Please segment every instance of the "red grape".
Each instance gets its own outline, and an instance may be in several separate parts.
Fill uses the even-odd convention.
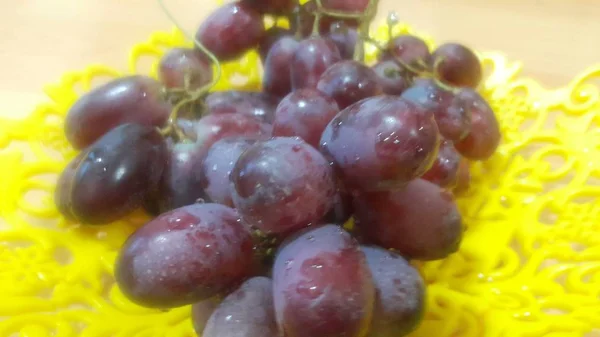
[[[272,123],[275,110],[279,101],[276,97],[260,92],[229,90],[231,91],[221,91],[213,92],[206,97],[205,103],[210,114],[221,114],[234,113],[252,116],[265,123]]]
[[[156,183],[162,175],[167,155],[166,145],[164,139],[154,127],[144,126],[136,124],[123,124],[113,129],[99,139],[78,157],[74,161],[63,174],[59,181],[61,182],[56,193],[59,197],[58,202],[62,205],[69,205],[70,211],[66,216],[72,217],[85,224],[106,224],[119,219],[141,206],[149,193],[154,190]],[[73,173],[74,164],[79,161]]]
[[[349,27],[342,21],[335,21],[331,26],[328,34],[327,35],[331,40],[335,42],[341,55],[342,59],[353,59],[355,49],[358,39],[358,34],[356,28]]]
[[[392,39],[388,44],[387,50],[381,55],[380,59],[385,60],[397,60],[401,62],[419,68],[419,62],[426,64],[430,60],[431,56],[428,45],[421,39],[413,35],[405,35],[400,35]]]
[[[334,99],[342,110],[343,109],[354,103],[366,98],[379,95],[383,92],[376,73],[369,67],[359,62],[351,60],[344,60],[333,65],[326,70],[322,75],[317,85],[318,89]]]
[[[159,66],[159,77],[161,82],[168,88],[186,88],[190,90],[195,90],[209,84],[212,80],[213,73],[211,63],[201,56],[197,50],[182,48],[174,48],[169,51],[162,59]],[[186,80],[188,85],[186,87]]]
[[[316,88],[318,81],[327,68],[341,60],[340,52],[334,42],[330,39],[317,36],[313,36],[300,42],[292,58],[290,66],[292,87],[294,90],[304,88]]]
[[[305,232],[281,248],[276,257],[273,270],[274,282],[274,296],[276,317],[282,334],[288,337],[329,337],[333,336],[362,337],[366,335],[371,319],[375,294],[373,282],[365,257],[355,240],[339,226],[325,225]]]
[[[244,138],[232,138],[219,140],[211,147],[198,172],[201,178],[201,188],[212,201],[218,203],[233,207],[233,203],[231,195],[229,176],[234,166],[241,154],[257,141],[256,140]]]
[[[434,260],[444,258],[458,249],[462,235],[462,219],[451,194],[432,183],[419,178],[408,183],[404,189],[389,191],[367,193],[354,197],[355,223],[365,241],[385,248],[397,250],[401,255],[411,259],[428,260]]]
[[[300,89],[291,93],[281,101],[276,111],[273,127],[273,136],[296,136],[301,138],[313,147],[318,148],[321,135],[326,126],[336,115],[339,111],[337,103],[331,98],[317,90],[313,89]]]
[[[347,188],[369,190],[397,188],[402,186],[412,179],[421,175],[429,169],[436,157],[439,140],[438,130],[432,115],[424,113],[410,103],[399,97],[391,96],[378,96],[360,101],[341,111],[328,125],[321,138],[321,150],[333,164]]]
[[[292,90],[290,63],[300,43],[292,36],[286,36],[278,40],[271,48],[264,63],[263,80],[263,90],[266,92],[276,96],[285,96]]]
[[[165,124],[171,112],[171,105],[162,99],[161,84],[152,78],[141,76],[130,76],[117,79],[92,90],[81,97],[69,110],[65,120],[65,134],[70,143],[77,149],[82,149],[88,146],[115,127],[127,123],[134,123],[151,126],[161,126]]]
[[[482,78],[482,68],[479,60],[476,54],[470,49],[461,44],[451,43],[447,43],[437,48],[432,55],[431,64],[435,67],[434,71],[440,79],[449,84],[462,87],[476,88],[479,84]]]
[[[253,8],[263,14],[284,15],[290,15],[298,1],[294,0],[241,0],[241,2],[246,4],[250,7]]]
[[[458,95],[467,105],[472,115],[471,128],[467,136],[461,141],[456,143],[455,145],[460,154],[470,159],[479,160],[485,160],[492,156],[498,147],[501,139],[501,135],[498,122],[492,109],[483,97],[475,91],[471,89],[463,89]]]
[[[456,185],[453,190],[454,194],[459,196],[465,194],[469,189],[471,180],[470,169],[468,160],[463,158],[460,162],[457,174],[457,181]]]
[[[361,248],[366,257],[373,279],[376,291],[374,310],[369,337],[390,337],[403,336],[411,332],[418,326],[424,313],[425,285],[423,280],[416,269],[411,266],[406,260],[396,253],[375,246],[362,246]]]
[[[210,15],[201,25],[196,35],[196,39],[201,43],[221,61],[231,61],[241,56],[247,51],[258,44],[264,36],[265,30],[262,16],[251,6],[238,2],[234,2],[223,5]]]
[[[288,36],[293,36],[292,32],[288,29],[277,26],[274,26],[266,30],[265,35],[259,44],[258,49],[259,54],[262,62],[264,63],[267,57],[267,55],[271,48],[277,41],[283,37]]]
[[[409,71],[402,67],[396,62],[392,60],[385,60],[387,61],[382,61],[373,66],[373,69],[377,75],[380,84],[384,93],[390,95],[399,95],[401,94],[412,85],[412,78],[414,75]]]
[[[262,277],[254,277],[242,284],[241,287],[226,297],[213,313],[206,325],[206,327],[200,336],[205,337],[278,337],[279,335],[275,316],[273,300],[273,283],[270,278]]]
[[[354,13],[360,13],[364,12],[367,8],[371,0],[323,0],[321,1],[323,8],[331,10]]]
[[[115,269],[115,278],[121,290],[131,301],[148,307],[167,308],[182,306],[210,298],[234,286],[252,274],[254,266],[253,245],[251,236],[241,223],[236,210],[217,204],[194,204],[177,209],[164,214],[146,224],[128,238],[121,250],[117,259]]]
[[[307,226],[321,219],[331,208],[336,191],[333,174],[327,162],[318,151],[298,138],[283,138],[279,137],[253,145],[240,156],[230,176],[232,183],[232,194],[234,203],[246,224],[253,226],[266,233],[280,234]]]
[[[461,157],[455,149],[453,143],[447,140],[446,140],[441,143],[436,160],[430,170],[425,173],[422,178],[444,188],[451,188],[455,186],[457,182],[458,176],[457,177]]]
[[[218,114],[208,115],[202,118],[195,123],[196,141],[204,147],[206,151],[217,141],[221,139],[247,137],[266,139],[270,137],[272,132],[272,126],[261,122],[256,118],[241,114],[229,113]]]
[[[201,301],[192,305],[192,310],[191,317],[194,329],[198,336],[202,336],[204,330],[208,321],[215,310],[219,305],[221,301],[219,297],[216,297]]]
[[[434,114],[441,135],[454,142],[458,142],[467,135],[471,126],[471,110],[467,101],[462,96],[454,94],[455,92],[444,88],[435,81],[430,79],[418,79],[414,85],[403,93],[402,97],[410,101],[425,110]]]

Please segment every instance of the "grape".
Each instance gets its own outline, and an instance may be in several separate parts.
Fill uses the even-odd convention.
[[[327,68],[341,60],[340,52],[334,42],[330,39],[317,36],[313,36],[300,42],[292,58],[290,66],[292,87],[294,90],[304,88],[316,88],[318,81]]]
[[[296,20],[291,20],[291,27],[293,32],[299,32],[298,35],[302,37],[308,37],[312,33],[317,5],[315,1],[311,0],[297,8],[296,13],[297,11]],[[329,32],[332,24],[340,19],[326,16],[322,16],[318,29],[320,34],[325,34]],[[341,20],[347,27],[356,27],[359,25],[359,21],[355,19],[345,19]]]
[[[453,143],[447,140],[446,140],[441,143],[436,160],[430,170],[425,173],[422,178],[444,188],[451,188],[455,186],[457,182],[459,165],[461,157],[455,149]]]
[[[285,96],[292,90],[290,63],[300,43],[293,37],[289,37],[283,37],[276,42],[268,53],[264,64],[263,81],[263,90],[266,92],[276,96]]]
[[[164,84],[166,88],[185,88],[191,90],[198,89],[210,83],[212,80],[213,73],[211,63],[201,56],[197,50],[182,48],[174,48],[169,51],[161,60],[159,67],[159,75],[160,81]],[[186,80],[188,84],[186,87]]]
[[[242,114],[228,113],[220,114],[208,115],[202,118],[195,123],[196,141],[204,146],[206,151],[217,141],[223,139],[230,138],[251,137],[261,139],[266,139],[270,137],[272,132],[272,128],[269,124],[261,123],[258,119]]]
[[[332,172],[327,162],[318,151],[298,138],[286,138],[278,137],[265,142],[257,143],[244,152],[237,161],[231,174],[233,202],[246,224],[253,226],[268,234],[273,233],[278,234],[301,228],[319,220],[330,210],[336,190]]]
[[[264,63],[266,61],[267,55],[269,51],[276,42],[283,37],[292,36],[292,32],[288,29],[277,26],[274,26],[266,30],[265,35],[259,44],[258,49],[259,54],[262,62]]]
[[[378,95],[383,92],[376,73],[369,67],[359,62],[351,60],[344,60],[333,65],[326,70],[322,75],[317,85],[318,89],[334,99],[338,104],[341,109],[343,109],[354,103],[366,98]]]
[[[275,110],[280,100],[270,95],[261,92],[241,91],[229,90],[231,91],[220,91],[211,93],[206,97],[205,104],[210,114],[221,114],[234,113],[252,116],[265,123],[272,123]]]
[[[341,111],[328,125],[321,138],[321,150],[336,169],[346,188],[367,190],[397,188],[402,186],[410,180],[421,175],[429,169],[436,157],[439,140],[438,129],[432,116],[424,113],[408,102],[399,97],[391,96],[378,96],[360,101]]]
[[[256,45],[263,39],[265,32],[262,16],[250,6],[239,2],[234,2],[225,4],[212,13],[202,24],[196,34],[196,39],[209,50],[221,61],[230,61],[239,57]]]
[[[411,332],[417,327],[421,320],[424,312],[425,286],[424,282],[417,270],[412,267],[406,260],[396,253],[378,247],[368,246],[362,246],[361,248],[366,257],[373,279],[376,291],[373,319],[368,337],[392,337],[403,336]]]
[[[273,290],[276,316],[282,335],[289,337],[328,337],[332,336],[361,337],[365,336],[371,320],[375,293],[373,282],[365,257],[356,241],[340,227],[335,225],[325,225],[305,232],[281,248],[276,257],[273,270],[274,280]]]
[[[273,136],[296,136],[301,138],[313,147],[318,148],[321,135],[326,126],[336,115],[339,111],[338,105],[333,99],[314,89],[300,89],[291,93],[281,101],[276,111],[273,127]]]
[[[482,78],[482,70],[480,62],[478,58],[472,50],[460,44],[452,43],[447,43],[437,48],[432,55],[431,63],[437,76],[446,83],[457,86],[464,87],[476,88],[479,84]]]
[[[400,95],[411,86],[413,74],[409,71],[399,65],[399,64],[392,60],[385,60],[387,61],[382,61],[373,66],[373,69],[377,75],[380,84],[384,93],[390,95]]]
[[[334,198],[333,207],[323,220],[323,223],[328,223],[342,225],[346,223],[353,215],[352,198],[350,194],[339,191]]]
[[[213,144],[203,162],[199,171],[201,178],[201,187],[212,201],[232,207],[233,203],[231,196],[229,176],[234,166],[241,154],[257,141],[256,140],[244,138],[231,138],[229,139],[223,139]]]
[[[65,122],[65,134],[70,143],[77,149],[82,149],[88,146],[115,127],[127,123],[134,123],[151,126],[161,126],[165,124],[171,112],[171,107],[161,96],[161,84],[155,80],[144,76],[130,76],[117,79],[98,87],[82,96],[68,111]]]
[[[234,286],[253,273],[254,264],[252,239],[250,234],[243,226],[235,210],[219,204],[194,204],[170,211],[147,223],[127,239],[118,256],[115,268],[115,278],[122,292],[133,302],[147,307],[168,308],[186,305],[210,298]]]
[[[296,0],[242,0],[241,2],[258,11],[263,14],[284,15],[291,14],[296,4]]]
[[[215,310],[221,302],[219,296],[198,302],[192,305],[191,312],[192,310],[191,317],[194,329],[197,335],[201,336],[205,328],[208,321]]]
[[[434,114],[441,135],[454,142],[462,140],[468,133],[471,126],[471,110],[467,101],[461,95],[456,95],[454,91],[444,88],[435,81],[430,79],[418,79],[414,85],[403,93],[402,97],[414,103],[423,109]]]
[[[275,318],[272,289],[273,283],[270,278],[262,277],[255,277],[248,280],[238,289],[225,298],[211,316],[201,336],[204,337],[278,337],[279,335]]]
[[[430,60],[431,56],[428,45],[421,39],[413,35],[400,35],[392,39],[388,44],[387,49],[380,57],[381,60],[396,60],[414,67],[419,67],[420,62],[425,64]]]
[[[71,210],[71,198],[70,194],[75,175],[76,175],[78,167],[84,158],[85,152],[82,152],[72,160],[64,169],[61,173],[58,179],[54,195],[55,204],[59,212],[68,220],[75,220]]]
[[[358,34],[356,29],[348,26],[342,21],[335,21],[331,26],[327,37],[334,41],[340,52],[342,59],[353,59],[355,49],[358,39]]]
[[[479,160],[485,160],[492,156],[498,147],[501,139],[501,135],[498,122],[493,111],[487,102],[475,91],[471,89],[464,89],[458,94],[467,105],[472,115],[471,128],[467,136],[461,141],[456,143],[455,145],[460,154],[470,159]]]
[[[456,185],[453,190],[454,194],[459,196],[465,194],[469,190],[471,178],[469,164],[467,160],[463,158],[460,162],[457,174],[457,181]]]
[[[321,1],[323,8],[330,10],[334,10],[338,11],[354,13],[360,13],[364,12],[367,8],[371,0],[323,0]]]
[[[382,191],[362,194],[354,198],[355,223],[361,235],[367,242],[398,251],[401,255],[411,259],[428,260],[434,260],[444,258],[458,249],[462,235],[462,224],[461,217],[451,194],[432,183],[421,179],[417,179],[408,183],[404,189],[389,191]]]
[[[71,210],[64,215],[68,218],[72,217],[83,223],[96,225],[109,223],[119,219],[141,206],[147,195],[155,188],[156,184],[163,172],[167,154],[165,141],[155,128],[136,124],[123,124],[113,129],[99,139],[71,163],[59,181],[56,193],[59,197],[57,203],[62,206],[58,208],[63,210],[67,207]]]

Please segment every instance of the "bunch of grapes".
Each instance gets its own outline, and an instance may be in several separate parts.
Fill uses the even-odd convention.
[[[459,44],[444,44],[432,52],[420,38],[409,35],[393,36],[380,50],[378,64],[364,63],[364,42],[375,43],[367,34],[377,7],[377,0],[313,0],[301,5],[292,0],[244,0],[223,5],[207,18],[196,33],[197,47],[172,49],[161,61],[158,80],[143,76],[122,77],[82,96],[69,111],[65,124],[67,139],[81,152],[67,167],[59,179],[55,200],[65,217],[91,226],[111,223],[141,207],[154,217],[126,240],[116,260],[115,277],[122,292],[134,303],[153,308],[167,309],[192,304],[193,321],[198,334],[207,337],[237,336],[252,337],[384,337],[405,335],[417,327],[423,313],[425,284],[409,261],[442,259],[458,250],[464,227],[453,196],[469,188],[468,160],[485,160],[494,153],[501,137],[494,113],[476,89],[482,77],[481,66],[473,51]],[[264,71],[262,91],[209,91],[217,79],[212,64],[236,59],[252,48],[260,50]],[[275,27],[265,30],[264,16],[289,16],[292,28]]]

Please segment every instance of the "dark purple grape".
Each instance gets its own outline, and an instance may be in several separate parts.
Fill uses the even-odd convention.
[[[329,213],[325,217],[322,222],[326,223],[342,225],[344,224],[352,217],[353,213],[352,197],[350,194],[339,191],[334,198],[333,206]]]
[[[229,113],[208,115],[202,118],[195,123],[195,138],[197,143],[202,144],[206,151],[217,141],[223,139],[231,138],[250,137],[260,139],[266,139],[270,137],[272,133],[272,127],[268,124],[262,123],[256,118],[241,114]]]
[[[372,275],[376,291],[373,319],[368,337],[394,337],[406,335],[414,330],[419,324],[424,314],[425,290],[425,285],[423,280],[416,269],[411,266],[403,257],[393,252],[375,246],[362,246],[361,248],[365,256]]]
[[[207,96],[205,102],[207,109],[210,114],[223,114],[234,113],[256,117],[261,121],[269,124],[273,122],[274,113],[279,101],[276,97],[260,92],[229,90],[231,91],[221,91],[213,92]]]
[[[363,13],[367,8],[371,0],[321,0],[321,5],[322,3],[323,8],[331,10],[346,12],[353,13]]]
[[[463,158],[459,165],[457,176],[457,181],[456,185],[453,190],[453,193],[458,196],[464,195],[469,190],[471,181],[470,169],[468,160]]]
[[[215,55],[221,61],[230,61],[242,56],[245,52],[258,45],[263,38],[265,33],[265,28],[261,14],[251,6],[238,2],[224,4],[220,7],[209,16],[201,25],[196,35],[196,39]]]
[[[278,337],[279,335],[275,315],[273,299],[273,283],[270,278],[262,277],[254,277],[242,284],[241,287],[226,297],[213,313],[206,325],[206,327],[201,335],[203,337]]]
[[[277,26],[274,26],[266,30],[265,35],[259,44],[258,49],[259,54],[262,62],[264,63],[266,61],[267,55],[273,45],[280,39],[287,36],[293,36],[293,33],[289,29]]]
[[[413,35],[404,34],[406,35],[400,35],[391,40],[388,44],[387,50],[380,56],[380,60],[396,60],[413,67],[420,69],[430,61],[431,57],[429,48],[425,42],[420,38]]]
[[[115,278],[121,290],[131,301],[147,307],[168,308],[181,306],[208,299],[237,285],[252,274],[255,264],[253,255],[254,249],[251,235],[241,223],[238,214],[234,209],[218,204],[194,204],[177,209],[164,214],[146,224],[128,238],[121,250],[117,259],[115,269]]]
[[[457,177],[461,157],[454,147],[453,143],[445,139],[440,145],[437,157],[431,169],[424,174],[422,178],[444,188],[451,188],[455,186],[457,182],[458,176]]]
[[[219,305],[221,300],[218,296],[213,298],[212,298],[193,304],[191,310],[191,317],[195,332],[198,336],[202,336],[204,330],[208,321],[215,310]]]
[[[434,69],[434,73],[443,81],[454,86],[476,88],[482,80],[482,68],[478,57],[472,50],[463,45],[455,43],[448,43],[438,47],[434,52],[431,59],[431,64]]]
[[[319,152],[299,138],[283,138],[279,137],[253,145],[240,156],[230,176],[232,183],[232,194],[234,203],[246,224],[257,228],[266,233],[280,234],[299,229],[314,223],[321,219],[331,208],[336,191],[333,174],[329,165]]]
[[[314,89],[300,89],[291,93],[282,100],[277,108],[273,125],[273,136],[278,136],[291,137],[296,136],[301,138],[313,147],[318,148],[321,135],[326,126],[336,115],[339,111],[337,103],[331,98],[319,91]]]
[[[193,49],[179,48],[175,48],[168,51],[161,60],[159,67],[159,78],[166,88],[186,88],[190,90],[198,89],[208,84],[212,81],[213,72],[211,63],[201,56],[199,51]]]
[[[71,195],[70,195],[75,176],[79,165],[85,156],[85,152],[81,152],[78,156],[71,160],[61,173],[58,179],[54,195],[55,204],[59,212],[68,220],[76,220],[71,211],[72,204]]]
[[[118,220],[142,205],[148,194],[155,189],[156,184],[163,172],[167,156],[166,143],[156,128],[135,124],[123,124],[111,130],[94,143],[69,166],[61,178],[56,194],[59,196],[58,203],[70,210],[65,216],[74,218],[85,224],[105,224]],[[80,161],[73,172],[74,163]]]
[[[425,260],[434,260],[444,258],[458,249],[462,236],[462,219],[451,194],[432,183],[419,178],[408,183],[403,189],[391,191],[365,193],[355,197],[354,201],[355,223],[362,238],[368,243],[378,245],[385,248],[397,250],[402,256],[412,259]]]
[[[455,143],[457,150],[464,156],[470,159],[477,160],[483,160],[487,159],[493,155],[498,147],[501,139],[501,135],[499,125],[494,112],[485,99],[475,91],[471,89],[463,89],[458,95],[467,106],[471,112],[472,116],[470,132],[462,141]]]
[[[326,70],[322,75],[317,85],[318,89],[334,99],[337,103],[341,110],[355,103],[366,98],[379,95],[383,93],[377,74],[370,68],[362,63],[351,60],[344,60],[333,65]]]
[[[201,178],[201,188],[212,201],[218,203],[233,207],[233,203],[231,195],[229,176],[234,166],[241,154],[257,141],[253,139],[243,138],[231,138],[220,140],[213,144],[203,162],[201,167],[197,172]]]
[[[82,149],[88,146],[115,127],[127,123],[133,123],[159,127],[165,124],[171,112],[171,105],[164,101],[161,92],[162,88],[160,82],[145,76],[129,76],[114,80],[108,83],[96,88],[82,96],[69,110],[65,120],[65,134],[70,143],[77,149]]]
[[[316,1],[311,0],[296,8],[295,13],[295,20],[291,20],[291,27],[293,32],[299,32],[298,36],[307,37],[311,35],[313,28],[317,6]],[[328,33],[332,24],[341,19],[327,16],[322,16],[319,26],[319,33],[323,35]],[[359,20],[353,19],[345,19],[341,20],[346,26],[354,28],[358,27],[359,24]]]
[[[292,89],[290,63],[300,43],[292,36],[287,37],[283,37],[274,44],[267,55],[263,68],[263,90],[267,93],[281,97],[287,95]]]
[[[390,95],[400,95],[412,85],[413,77],[414,75],[409,71],[402,67],[396,62],[392,60],[385,60],[387,61],[382,61],[373,66],[373,69],[377,75],[380,84],[384,93]]]
[[[467,101],[455,92],[442,87],[435,80],[427,79],[418,79],[413,86],[403,93],[402,97],[412,102],[426,111],[433,113],[441,135],[445,138],[454,142],[462,140],[468,133],[471,126],[471,110]]]
[[[276,257],[273,270],[275,311],[280,330],[286,337],[329,337],[334,336],[357,337],[366,336],[371,320],[375,294],[373,282],[365,257],[356,241],[340,227],[335,225],[325,225],[305,232],[281,248]]]
[[[297,0],[241,0],[241,2],[245,4],[263,14],[283,15],[287,15],[291,14],[297,4]]]
[[[435,160],[439,142],[438,130],[432,115],[424,113],[410,103],[397,96],[378,96],[358,102],[343,110],[329,123],[321,138],[321,150],[330,161],[347,188],[353,189],[372,190],[398,188],[427,171]]]
[[[290,64],[292,88],[294,90],[305,88],[316,88],[318,82],[322,74],[332,65],[341,61],[341,55],[335,43],[330,39],[317,36],[313,36],[301,41],[296,50]]]
[[[334,41],[337,46],[342,58],[348,60],[353,59],[355,49],[358,39],[358,34],[356,28],[348,27],[345,22],[339,21],[335,21],[331,26],[327,37]]]

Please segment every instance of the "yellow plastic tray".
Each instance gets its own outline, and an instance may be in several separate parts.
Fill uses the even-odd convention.
[[[413,336],[448,337],[591,336],[600,326],[600,168],[600,89],[591,82],[600,78],[600,65],[591,68],[562,89],[547,90],[532,80],[519,77],[520,63],[509,61],[500,54],[483,52],[480,56],[487,73],[481,89],[497,113],[504,138],[497,154],[487,162],[473,164],[473,185],[470,193],[459,201],[468,229],[460,251],[445,260],[419,265],[428,285],[427,313],[421,327]],[[65,74],[59,82],[46,88],[51,103],[41,105],[24,120],[0,120],[0,221],[4,221],[0,241],[0,336],[55,337],[83,336],[160,337],[194,336],[189,318],[189,307],[164,312],[142,308],[128,302],[113,283],[112,270],[116,252],[126,237],[146,219],[139,214],[105,227],[83,227],[65,220],[57,211],[52,200],[57,175],[75,153],[66,140],[62,130],[65,113],[81,93],[98,83],[125,74],[110,67],[98,65]],[[180,32],[155,32],[148,41],[135,46],[129,56],[129,73],[146,72],[156,76],[156,63],[167,48],[189,44]],[[217,89],[236,87],[258,88],[261,82],[257,54],[252,51],[240,61],[225,65],[223,78]],[[229,81],[236,74],[246,76],[246,83],[234,85]],[[148,58],[154,62],[151,70],[138,69]],[[406,26],[398,26],[396,31],[416,33]],[[381,39],[388,35],[383,27],[375,34]],[[432,39],[424,37],[432,46]]]

